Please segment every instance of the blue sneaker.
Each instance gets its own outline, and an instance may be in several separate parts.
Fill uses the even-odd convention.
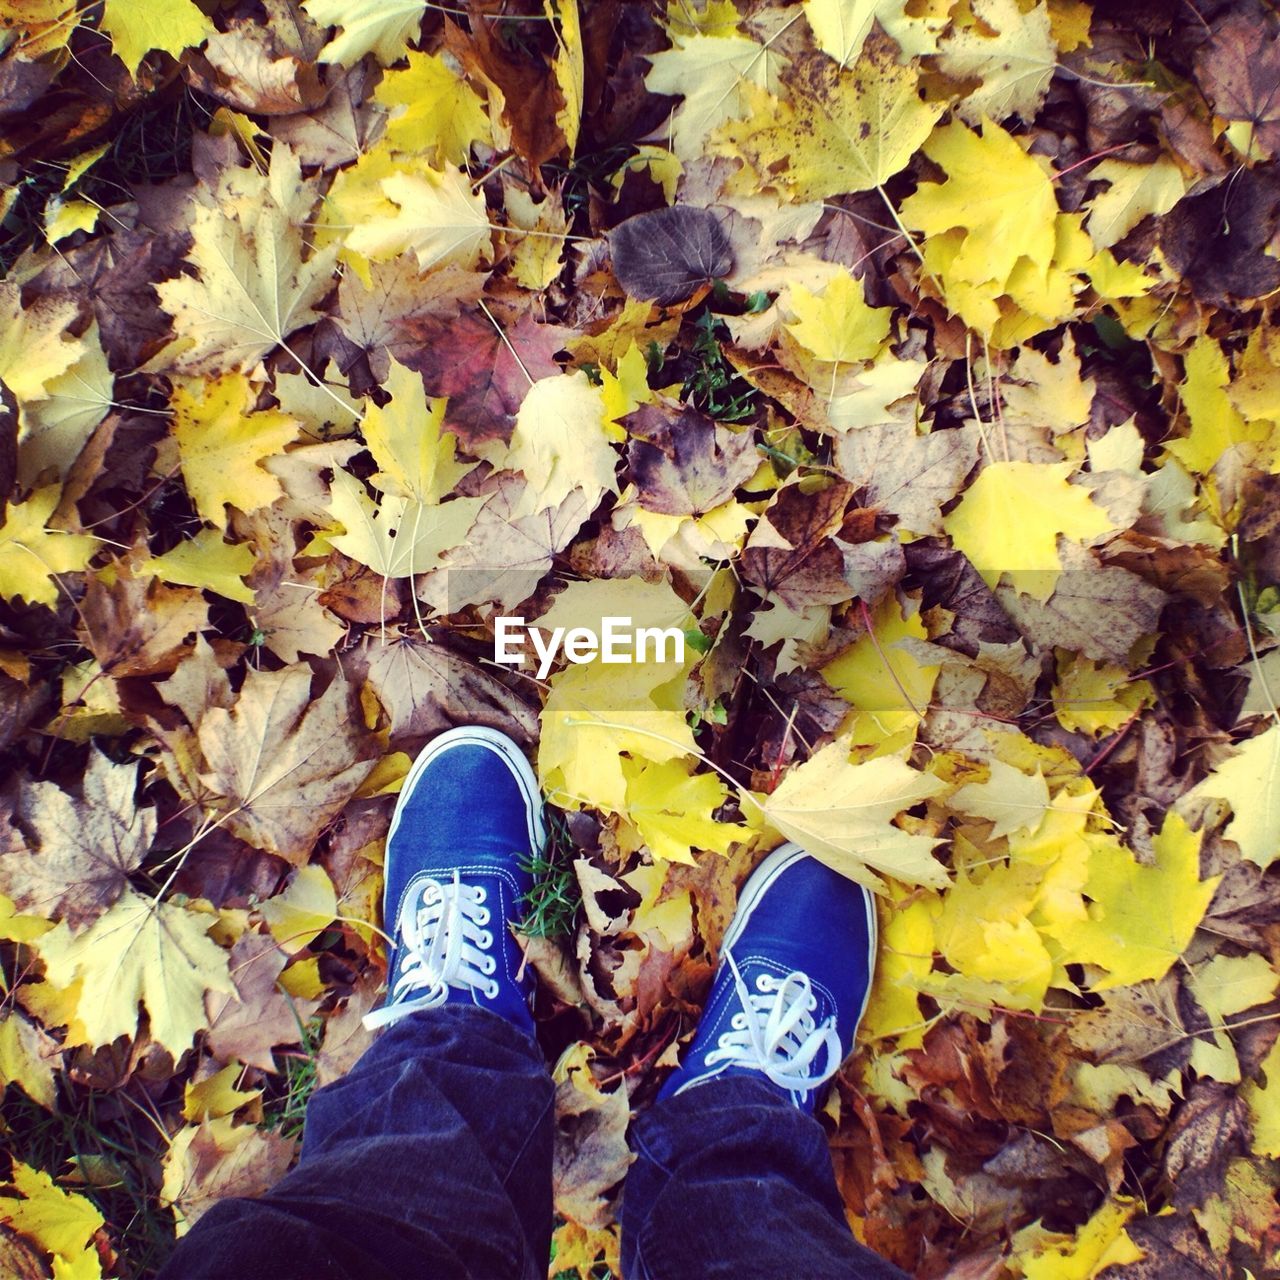
[[[784,844],[765,859],[744,885],[733,920],[724,938],[719,965],[693,1040],[658,1094],[666,1098],[715,1078],[732,1075],[762,1078],[798,1106],[812,1113],[820,1091],[851,1051],[870,994],[877,944],[874,894],[826,866],[794,844]]]
[[[531,971],[521,976],[522,954],[510,931],[523,918],[523,899],[533,885],[532,875],[522,865],[543,848],[545,835],[538,781],[519,747],[505,735],[483,727],[460,727],[437,736],[418,757],[405,780],[389,828],[384,865],[384,926],[392,941],[386,1002],[363,1019],[369,1029],[387,1026],[414,1011],[451,1003],[470,1003],[493,1010],[532,1034],[534,1026],[528,1002],[534,985]]]

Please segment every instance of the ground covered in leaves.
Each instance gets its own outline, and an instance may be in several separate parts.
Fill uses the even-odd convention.
[[[740,880],[765,849],[788,837],[880,892],[883,953],[862,1043],[824,1107],[839,1183],[856,1233],[916,1276],[1035,1280],[1280,1275],[1277,855],[1280,831],[1280,336],[1267,301],[1280,287],[1280,18],[1262,3],[1049,0],[477,1],[283,0],[4,0],[0,5],[0,755],[0,1065],[4,1086],[0,1272],[25,1277],[143,1277],[217,1197],[261,1191],[293,1160],[308,1093],[352,1065],[384,974],[378,871],[393,797],[415,751],[449,723],[491,723],[528,744],[555,809],[528,924],[541,1034],[560,1083],[555,1275],[617,1274],[613,1205],[626,1168],[625,1131],[694,1025]],[[685,633],[683,662],[495,664],[495,617],[521,616],[551,630],[619,616]]]

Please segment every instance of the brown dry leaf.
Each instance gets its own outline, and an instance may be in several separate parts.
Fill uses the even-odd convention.
[[[222,1062],[237,1061],[272,1073],[277,1069],[272,1050],[278,1046],[296,1044],[301,1040],[302,1030],[320,1002],[289,997],[276,982],[287,961],[285,954],[269,936],[248,931],[235,944],[230,951],[230,972],[236,993],[208,992],[205,998],[209,1027],[206,1042],[211,1052]]]
[[[305,863],[320,832],[339,811],[373,767],[375,747],[363,727],[354,690],[341,679],[333,680],[319,697],[312,698],[313,672],[305,664],[274,672],[250,670],[231,708],[207,707],[192,726],[205,763],[199,775],[202,793],[190,797],[219,813],[231,831],[254,846],[275,853],[297,866]]]
[[[133,764],[116,764],[95,748],[83,777],[80,797],[74,797],[52,782],[33,782],[21,791],[20,819],[34,836],[34,846],[23,851],[0,854],[0,890],[24,910],[52,920],[63,920],[75,930],[99,916],[115,902],[150,849],[156,830],[156,813],[152,807],[139,809],[134,799],[139,774]]]
[[[1201,1079],[1190,1090],[1185,1101],[1175,1114],[1167,1134],[1164,1158],[1164,1172],[1173,1190],[1173,1204],[1181,1212],[1204,1204],[1210,1196],[1221,1192],[1228,1161],[1247,1147],[1248,1109],[1233,1087]]]
[[[920,536],[942,534],[941,507],[956,495],[966,475],[979,460],[976,433],[970,428],[932,432],[922,437],[910,424],[880,424],[849,432],[837,442],[835,461],[841,476],[865,494],[865,503],[897,516],[901,527]]]
[[[442,645],[404,635],[379,642],[370,640],[365,651],[368,684],[388,711],[392,741],[422,740],[458,724],[483,724],[501,730],[526,743],[537,740],[536,712],[493,676]]]
[[[584,1042],[579,1042],[563,1055],[553,1076],[557,1083],[555,1099],[556,1137],[553,1164],[553,1190],[556,1213],[590,1230],[606,1227],[613,1218],[607,1193],[622,1180],[633,1157],[625,1141],[631,1110],[624,1085],[618,1084],[606,1092],[597,1082],[589,1066],[596,1053]]]
[[[836,483],[815,493],[807,493],[796,483],[781,488],[751,534],[740,559],[743,578],[797,612],[813,605],[844,603],[858,597],[871,609],[902,576],[906,566],[899,543],[845,542],[838,537],[845,524],[846,509],[853,492],[851,486]]]
[[[174,1207],[178,1236],[184,1235],[218,1201],[232,1196],[252,1198],[263,1194],[287,1172],[295,1156],[296,1141],[246,1125],[235,1125],[229,1116],[184,1127],[172,1140],[163,1162],[164,1176],[160,1199]]]
[[[668,402],[643,406],[620,421],[631,437],[626,453],[640,503],[646,509],[670,515],[703,515],[726,502],[757,470],[759,459],[751,430],[732,432],[690,406]]]
[[[205,629],[208,621],[208,606],[201,592],[188,587],[171,587],[154,578],[131,576],[122,566],[110,582],[100,575],[89,575],[80,614],[83,623],[84,641],[104,671],[114,677],[168,674],[191,650],[191,638]]]

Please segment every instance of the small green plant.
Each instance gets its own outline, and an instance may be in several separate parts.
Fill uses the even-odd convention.
[[[691,354],[695,366],[683,384],[681,397],[696,408],[721,421],[740,422],[754,416],[758,391],[738,376],[725,357],[721,343],[730,336],[722,321],[713,313],[705,312],[697,320]]]
[[[307,1104],[317,1085],[317,1057],[324,1024],[323,1019],[317,1016],[301,1027],[301,1049],[283,1056],[283,1069],[277,1078],[277,1088],[263,1098],[263,1128],[276,1131],[284,1138],[302,1137]]]
[[[555,939],[569,936],[573,931],[581,901],[580,889],[573,868],[573,843],[562,815],[549,809],[547,815],[548,838],[545,852],[534,854],[520,864],[534,877],[534,884],[524,899],[526,914],[522,932],[531,937]]]

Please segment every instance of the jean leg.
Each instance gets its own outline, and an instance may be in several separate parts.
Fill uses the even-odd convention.
[[[623,1271],[628,1280],[774,1280],[781,1276],[804,1276],[806,1280],[907,1280],[903,1272],[855,1240],[847,1225],[834,1178],[826,1137],[819,1123],[762,1082],[748,1077],[723,1077],[707,1081],[654,1105],[634,1128],[636,1159],[625,1182],[621,1215]]]
[[[448,1005],[412,1014],[382,1033],[347,1076],[317,1092],[308,1106],[305,1142],[298,1166],[260,1200],[230,1199],[215,1205],[180,1243],[159,1280],[454,1280],[544,1280],[549,1256],[554,1089],[539,1050],[531,1038],[488,1009]]]

